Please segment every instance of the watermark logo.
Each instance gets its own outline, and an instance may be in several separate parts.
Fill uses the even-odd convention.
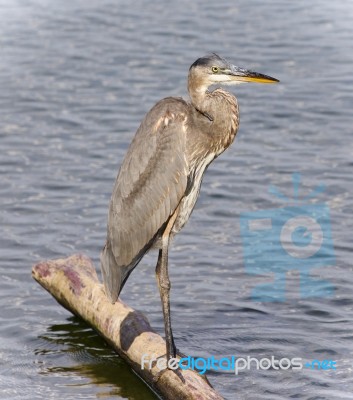
[[[303,368],[322,371],[331,370],[336,370],[336,361],[330,360],[313,360],[306,362],[300,357],[288,358],[278,358],[274,356],[259,358],[247,356],[248,357],[237,357],[233,356],[229,357],[217,358],[213,356],[207,358],[199,357],[196,358],[188,356],[180,359],[176,358],[172,358],[167,362],[166,357],[152,357],[147,354],[143,354],[141,358],[141,370],[147,369],[151,370],[155,365],[159,371],[167,369],[175,370],[178,369],[185,370],[189,369],[198,371],[201,375],[209,371],[230,371],[237,375],[241,372],[252,369],[261,370],[302,370]]]
[[[275,275],[271,283],[257,285],[252,291],[252,298],[257,301],[286,301],[286,274],[295,271],[299,271],[300,279],[300,297],[326,297],[332,295],[333,287],[331,283],[324,280],[311,278],[311,270],[323,267],[335,265],[335,259],[333,243],[331,233],[329,209],[325,203],[315,204],[308,203],[310,199],[314,198],[325,189],[324,185],[319,185],[308,195],[304,197],[299,196],[301,178],[300,174],[296,173],[292,175],[294,195],[292,199],[284,195],[274,186],[269,187],[269,192],[285,202],[285,206],[280,208],[250,212],[245,212],[240,215],[240,226],[243,245],[245,269],[248,274],[263,276],[270,274]]]

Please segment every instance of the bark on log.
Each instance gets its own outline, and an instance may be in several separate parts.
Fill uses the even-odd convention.
[[[51,260],[40,263],[32,267],[32,276],[43,287],[63,306],[71,312],[84,320],[103,337],[143,380],[163,399],[180,400],[188,399],[207,400],[221,400],[222,398],[211,386],[205,377],[192,370],[185,370],[181,371],[185,380],[184,384],[174,372],[167,370],[158,376],[159,370],[156,364],[149,370],[147,363],[142,370],[141,361],[142,355],[146,354],[149,359],[165,355],[165,340],[152,329],[146,317],[141,312],[136,311],[119,300],[119,301],[112,305],[105,295],[103,286],[99,281],[94,267],[90,259],[82,255],[74,255],[66,259]]]

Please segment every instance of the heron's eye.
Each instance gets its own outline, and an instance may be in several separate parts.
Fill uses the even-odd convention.
[[[213,73],[218,73],[219,72],[219,68],[216,66],[214,66],[211,68]]]

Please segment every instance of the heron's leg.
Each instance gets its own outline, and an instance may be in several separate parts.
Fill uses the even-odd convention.
[[[168,250],[171,231],[179,211],[179,207],[178,206],[170,218],[162,235],[161,240],[162,244],[159,253],[156,269],[156,274],[162,305],[165,329],[167,363],[172,358],[176,357],[177,350],[175,345],[171,327],[170,304],[170,290],[171,286],[168,271]]]
[[[169,278],[168,269],[168,251],[169,237],[162,239],[162,249],[160,249],[156,269],[156,276],[159,288],[162,305],[164,319],[166,342],[166,348],[167,362],[171,359],[176,357],[176,349],[172,332],[170,310],[170,290],[171,286]]]
[[[156,274],[162,305],[164,319],[166,343],[166,351],[167,365],[171,358],[176,358],[177,349],[175,345],[171,327],[170,304],[170,288],[171,286],[168,273],[168,253],[169,235],[165,238],[163,234],[162,243],[162,249],[160,249],[156,269]],[[177,375],[184,384],[185,380],[179,368],[173,370]],[[166,370],[161,370],[155,378],[156,382],[165,371]]]
[[[162,245],[160,250],[156,267],[156,274],[162,305],[165,329],[166,345],[166,351],[167,365],[171,358],[176,358],[177,350],[175,345],[171,327],[170,304],[170,290],[171,286],[168,271],[168,250],[170,235],[170,233],[178,213],[178,207],[169,220],[165,229],[162,235]],[[176,373],[184,384],[185,380],[179,368],[172,371]],[[156,377],[157,381],[161,375],[161,374],[166,371],[161,371]]]

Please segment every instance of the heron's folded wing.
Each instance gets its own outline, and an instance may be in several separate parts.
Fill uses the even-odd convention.
[[[182,99],[168,98],[156,104],[146,116],[138,130],[130,146],[121,166],[115,185],[110,206],[108,226],[108,237],[117,265],[121,267],[131,265],[141,254],[175,210],[186,191],[188,170],[185,155],[186,131],[185,124],[187,112],[187,105]]]

